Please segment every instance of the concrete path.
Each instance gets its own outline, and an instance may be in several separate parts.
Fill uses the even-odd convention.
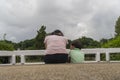
[[[0,80],[120,80],[120,63],[84,63],[86,64],[82,63],[84,64],[51,64],[35,65],[26,65],[20,66],[22,65],[18,66],[0,66]]]

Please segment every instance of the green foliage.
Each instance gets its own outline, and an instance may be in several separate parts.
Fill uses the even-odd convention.
[[[70,46],[71,40],[68,40],[67,49],[70,49]]]
[[[100,40],[101,45],[102,45],[108,42],[110,40],[106,39],[104,39],[104,38]]]
[[[116,36],[120,36],[120,16],[116,22],[115,28]]]
[[[81,37],[83,38],[79,38],[79,39],[83,46],[83,48],[96,48],[101,47],[99,42],[98,41],[91,39],[93,38]]]
[[[5,41],[0,41],[0,50],[11,50],[9,51],[14,50],[14,45]]]
[[[7,40],[3,41],[0,41],[0,50],[6,50],[10,51],[14,50],[14,45],[10,42],[12,41],[8,41]],[[9,61],[8,62],[8,57],[0,57],[0,63],[8,63]]]
[[[37,36],[35,38],[35,48],[38,49],[45,49],[44,43],[44,39],[46,35],[46,31],[44,30],[46,30],[46,26],[41,26],[41,27],[37,32]]]
[[[120,60],[120,53],[111,53],[110,55],[110,59],[115,61],[116,60]]]
[[[115,38],[111,40],[110,40],[106,43],[102,45],[102,47],[109,48],[111,48],[120,47],[120,36],[119,36]]]
[[[119,49],[120,45],[120,36],[118,36],[112,39],[109,39],[107,42],[102,45],[102,47],[107,48],[117,48],[118,47]],[[110,55],[110,59],[113,60],[120,60],[120,54],[118,53],[111,53]],[[104,54],[104,56],[105,56],[105,55]],[[102,55],[102,57],[103,57],[103,56]]]
[[[45,49],[44,44],[44,39],[46,35],[46,30],[45,32],[46,27],[45,26],[41,26],[41,27],[37,32],[37,34],[35,38],[28,40],[22,41],[18,43],[14,43],[14,46],[17,51],[17,49],[24,50],[32,50],[41,49]]]
[[[32,40],[28,40],[22,41],[19,43],[14,44],[15,49],[17,50],[18,49],[23,50],[27,50],[25,49],[29,50],[27,49],[31,50],[35,49],[34,45],[35,43],[35,39],[30,39]]]

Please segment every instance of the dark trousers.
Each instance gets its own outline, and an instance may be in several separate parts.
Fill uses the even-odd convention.
[[[62,54],[58,53],[60,54],[56,53],[58,54],[49,54],[45,55],[44,60],[45,63],[47,64],[60,63],[66,63],[68,60],[68,54]]]

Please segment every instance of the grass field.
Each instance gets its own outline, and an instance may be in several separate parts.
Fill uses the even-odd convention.
[[[0,80],[120,80],[120,63],[87,63],[83,64],[51,64],[35,65],[26,65],[20,66],[22,65],[14,66],[0,66]]]

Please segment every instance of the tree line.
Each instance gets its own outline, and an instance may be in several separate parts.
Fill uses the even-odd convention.
[[[45,49],[44,42],[45,35],[46,37],[49,33],[46,32],[45,29],[46,31],[46,26],[42,25],[38,31],[37,30],[37,34],[35,38],[27,40],[22,41],[18,43],[13,42],[5,39],[6,33],[4,36],[4,40],[0,40],[0,50],[12,50],[10,51],[19,49],[22,50],[38,50]],[[97,41],[89,37],[84,36],[80,38],[79,38],[75,40],[79,40],[82,44],[84,49],[85,48],[108,48],[113,47],[111,48],[120,47],[120,17],[119,17],[116,22],[115,27],[115,36],[112,38],[108,39],[104,39],[104,38],[99,41]],[[71,40],[67,40],[69,41],[69,44],[67,46],[68,50],[70,45]]]

